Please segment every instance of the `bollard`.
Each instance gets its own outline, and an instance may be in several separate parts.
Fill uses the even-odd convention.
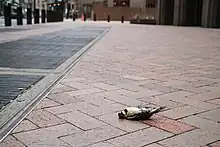
[[[87,17],[86,19],[86,14],[82,14],[84,15],[84,21],[86,21]]]
[[[94,15],[93,18],[94,16],[94,21],[96,21],[96,14],[94,14]]]
[[[121,19],[121,23],[124,23],[124,16],[122,16]]]
[[[32,24],[32,9],[31,8],[27,8],[27,24]]]
[[[42,9],[41,12],[41,21],[42,23],[46,23],[46,13],[45,9]]]
[[[110,15],[108,15],[107,21],[110,22]]]
[[[22,9],[23,8],[19,7],[17,9],[17,25],[23,25],[23,15],[22,17],[23,13],[22,15]]]
[[[67,6],[67,10],[66,19],[69,19],[70,17],[70,3],[68,3]]]
[[[39,9],[35,9],[34,12],[34,24],[39,24]]]
[[[72,17],[73,21],[75,21],[76,17],[76,14],[74,12]]]
[[[8,4],[8,6],[5,5],[4,8],[4,16],[5,26],[11,26],[12,25],[11,14],[11,4]]]

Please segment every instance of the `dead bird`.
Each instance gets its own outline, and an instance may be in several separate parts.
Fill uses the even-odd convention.
[[[145,120],[150,119],[150,118],[152,115],[157,113],[166,108],[167,107],[143,107],[137,106],[139,107],[130,107],[126,108],[119,113],[118,114],[119,119],[135,120]]]

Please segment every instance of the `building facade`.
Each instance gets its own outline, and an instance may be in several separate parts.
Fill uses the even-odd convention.
[[[93,14],[96,14],[97,20],[106,20],[109,15],[110,17],[110,19],[113,20],[121,20],[121,19],[123,15],[124,20],[130,20],[138,16],[139,18],[146,19],[155,19],[156,15],[157,4],[157,0],[108,0],[104,3],[95,3],[93,6]]]
[[[158,0],[157,19],[157,24],[162,25],[167,25],[186,26],[201,26],[207,28],[220,28],[220,0]]]

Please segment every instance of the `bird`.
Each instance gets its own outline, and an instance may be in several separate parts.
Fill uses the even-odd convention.
[[[161,111],[167,107],[145,107],[139,106],[137,107],[128,107],[124,109],[120,112],[118,114],[119,119],[136,120],[146,120],[150,119],[151,116],[155,114],[160,112]]]

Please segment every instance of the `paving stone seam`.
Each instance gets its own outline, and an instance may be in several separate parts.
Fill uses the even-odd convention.
[[[153,97],[161,96],[165,95],[178,92],[187,92],[189,91],[180,90],[178,91],[169,92],[167,93],[155,94],[150,97]],[[145,97],[139,97],[141,98],[137,98],[139,99],[143,99]],[[193,95],[197,93],[193,93],[191,92]],[[190,96],[191,96],[191,95],[190,94]],[[186,97],[186,96],[185,95],[185,97]]]
[[[23,120],[28,120],[29,121],[38,127],[39,128],[34,129],[31,129],[34,130],[39,129],[41,127],[39,126],[31,120],[30,120],[26,118]],[[27,132],[31,130],[27,130],[28,131],[20,131],[23,132]],[[16,133],[12,133],[14,134],[18,133],[17,131]]]
[[[220,105],[214,103],[207,102],[211,100],[207,100],[207,101],[201,101],[201,100],[198,100],[199,102],[205,102],[209,104],[212,104],[213,106],[217,106],[212,108],[208,109],[205,111],[204,112],[198,112],[198,113],[195,113],[196,116],[197,114],[204,113],[205,112],[220,108]],[[168,100],[176,103],[180,103],[184,105],[182,107],[184,106],[191,106],[191,107],[195,107],[195,108],[202,109],[201,107],[197,107],[193,105],[190,105],[190,104],[185,104],[174,100]],[[186,99],[190,99],[186,97]],[[215,100],[216,98],[214,98]],[[218,99],[218,98],[217,98]],[[204,110],[205,110],[205,109]]]
[[[94,129],[96,128],[89,129],[85,129],[81,128],[78,126],[66,120],[65,119],[66,123],[68,123],[81,130],[82,131],[89,131]],[[58,115],[55,115],[61,119],[63,119],[64,121],[64,119],[58,116],[63,114],[72,113],[70,112],[65,112],[67,113],[63,113]],[[80,112],[81,111],[77,110],[78,111]],[[67,135],[65,136],[70,136],[68,135]],[[73,134],[75,134],[74,132]],[[62,137],[63,137],[63,136],[62,135]]]
[[[46,98],[60,104],[61,105],[59,106],[66,105],[59,102],[58,101],[53,99],[48,96]],[[45,109],[46,111],[46,108],[46,107],[42,109]],[[56,106],[51,106],[54,107],[58,107]],[[51,108],[52,107],[47,107],[47,108]]]
[[[93,118],[98,119],[96,120],[100,121],[106,124],[118,129],[125,132],[130,134],[131,133],[132,133],[146,129],[151,128],[149,127],[153,127],[151,126],[147,124],[146,123],[146,127],[141,129],[138,129],[134,131],[127,131],[120,128],[109,123],[104,121],[104,120],[99,119],[95,117]],[[140,123],[145,124],[143,123],[139,121]]]
[[[206,145],[209,147],[214,147],[211,145],[220,141],[220,140],[219,140],[212,142]]]
[[[12,134],[11,133],[12,137],[13,137],[23,145],[25,146],[23,147],[27,147],[29,146],[25,145],[25,143],[20,140],[15,136]]]
[[[195,88],[199,88],[203,87],[210,86],[217,84],[218,84],[218,82],[214,82],[211,84],[206,84],[199,86],[195,86]]]
[[[59,141],[64,143],[68,145],[68,147],[73,147],[71,144],[63,140],[62,140],[58,137],[56,137]]]
[[[76,111],[80,111],[78,112],[82,113],[88,116],[100,121],[101,120],[97,119],[97,117],[101,117],[101,116],[110,114],[115,113],[121,111],[119,110],[115,111],[111,112],[113,111],[99,115],[92,116],[82,111],[78,110]],[[95,104],[95,106],[96,106],[96,105]]]
[[[51,108],[57,107],[57,106],[58,105],[56,105],[54,106],[47,106],[43,108],[38,108],[36,109],[35,107],[35,110],[40,110],[41,109],[47,111],[46,109]],[[62,104],[58,102],[54,101],[55,102],[61,104],[59,105],[58,106],[64,105],[65,104]],[[44,97],[48,99],[50,98],[46,97]],[[52,100],[51,98],[50,100]],[[48,112],[49,112],[49,111],[48,110]]]
[[[60,124],[53,125],[42,127],[41,127],[29,119],[30,118],[25,117],[25,119],[26,119],[37,126],[38,127],[40,127],[37,129],[42,128],[46,128],[59,125],[64,124],[69,122],[65,120],[66,119],[61,118],[57,115],[54,114],[50,112],[45,109],[42,110],[45,111],[46,111],[53,116],[55,116],[64,121],[65,122],[61,122]],[[33,109],[31,112],[35,111],[36,109]],[[37,110],[41,110],[42,109],[37,109]]]
[[[204,113],[210,111],[208,110],[204,110],[206,111],[199,112],[189,115],[179,118],[173,120],[177,120],[177,121],[191,116],[196,116],[196,115]],[[209,120],[210,119],[204,118],[205,119]],[[213,110],[213,109],[212,108],[212,110]],[[212,119],[212,121],[213,121],[213,120]]]
[[[145,147],[151,144],[155,143],[160,144],[158,142],[160,142],[170,138],[169,139],[174,137],[186,133],[186,132],[194,131],[197,130],[197,128],[196,129],[193,129],[179,134],[173,134],[172,132],[171,134],[173,134],[173,135],[169,136],[169,137],[167,137],[160,140],[155,141],[148,144],[146,144],[140,147]],[[160,129],[161,131],[162,129]],[[168,133],[170,133],[169,131]],[[199,129],[198,129],[199,130]],[[167,132],[167,131],[166,131]]]
[[[218,123],[220,124],[220,121],[216,121],[212,119],[199,116],[197,116],[203,119],[205,119],[213,122]],[[210,110],[208,110],[204,112],[198,114],[201,114],[209,111],[216,110],[214,109]]]
[[[104,97],[104,99],[117,103],[122,105],[127,106],[129,107],[130,105],[125,104],[111,99]],[[120,110],[119,109],[119,111],[120,111]]]
[[[115,145],[108,141],[104,141],[114,146],[115,147],[120,147],[117,145]],[[87,147],[89,147],[88,145]],[[93,143],[93,145],[94,145],[94,144]]]
[[[105,123],[105,124],[113,127],[123,131],[124,132],[128,133],[128,134],[132,133],[146,129],[151,128],[149,127],[154,127],[140,121],[139,122],[143,124],[146,124],[146,128],[138,129],[134,131],[131,131],[129,132],[120,128],[110,124],[100,119],[97,118],[104,115],[106,115],[114,113],[119,112],[119,110],[114,112],[111,112],[96,116],[92,116],[86,113],[79,110],[76,111],[80,111],[78,112],[82,113],[97,120],[102,122]],[[91,129],[86,130],[86,131],[91,130],[93,130],[95,128]]]
[[[61,92],[57,92],[51,94],[54,95],[58,94],[63,93],[62,91]],[[57,83],[65,86],[66,86],[70,88],[73,88],[67,85],[61,84],[63,83]],[[75,90],[65,90],[64,92],[70,92]],[[51,100],[55,101],[56,100],[51,99],[52,98],[46,97],[48,98]],[[59,103],[61,104],[62,103],[58,102]],[[58,101],[56,101],[56,102],[57,102]],[[64,104],[62,104],[62,105],[63,105]]]
[[[121,110],[117,110],[109,112],[99,115],[92,116],[86,113],[81,111],[83,113],[91,117],[95,118],[103,116],[103,115],[107,115],[113,113],[119,112]]]
[[[141,98],[140,99],[136,99],[142,102],[144,102],[148,104],[158,106],[162,106],[157,104],[151,103],[146,101]],[[165,109],[160,111],[161,112],[168,111],[169,110],[176,109],[174,108],[170,108],[166,106],[166,108]],[[183,106],[179,106],[181,107],[190,106],[186,104],[181,105]],[[174,102],[176,101],[169,100],[169,101]],[[179,108],[178,106],[177,108]],[[178,103],[179,103],[179,102],[178,101]],[[181,104],[182,104],[182,103],[181,102]]]
[[[120,137],[130,134],[130,133],[124,132],[124,134],[121,134],[121,135],[117,135],[118,136],[110,137],[111,138],[105,139],[105,140],[101,140],[101,141],[94,142],[84,146],[81,146],[81,147],[89,147],[90,146],[98,143],[104,142],[113,139]],[[69,135],[62,136],[62,137],[67,137],[67,136],[70,136],[74,134],[77,134],[77,133],[74,133]],[[58,137],[60,139],[61,137]],[[63,140],[61,139],[61,140]],[[93,130],[93,129],[92,129]],[[79,133],[79,132],[78,133]],[[64,142],[65,142],[65,141]]]
[[[99,35],[92,41],[75,54],[75,56],[70,57],[69,60],[64,63],[68,64],[68,66],[64,69],[64,66],[59,66],[56,71],[58,70],[59,72],[62,68],[64,71],[60,74],[56,76],[55,81],[53,77],[53,80],[52,79],[52,77],[49,77],[52,80],[48,87],[48,84],[46,91],[45,89],[41,91],[38,95],[33,98],[32,101],[27,104],[23,109],[16,113],[16,119],[14,115],[12,120],[12,118],[11,118],[5,122],[4,123],[0,131],[1,131],[0,136],[0,142],[2,142],[6,136],[8,136],[13,129],[33,110],[49,93],[55,85],[65,77],[65,75],[66,75],[71,72],[71,70],[80,60],[89,50],[89,49],[105,35],[108,33],[111,28],[112,27],[108,27]],[[71,61],[73,57],[74,59],[75,60]]]
[[[220,97],[216,97],[218,98],[215,98],[204,101],[205,102],[212,104],[213,104],[217,105],[215,103],[209,102],[216,99],[220,99]]]
[[[41,129],[46,129],[52,127],[60,126],[61,125],[68,124],[73,125],[71,123],[67,122],[67,121],[62,123],[48,126],[44,127],[40,127],[31,121],[32,120],[26,119],[37,126],[39,128],[35,128],[30,130],[28,130],[23,131],[12,133],[9,134],[12,135],[16,134],[14,135],[22,133],[29,132]],[[74,127],[75,127],[75,126],[74,125]]]
[[[159,142],[155,143],[163,147],[165,147],[165,146],[159,143]]]
[[[66,86],[70,88],[74,88],[64,83],[60,82],[59,84]],[[88,85],[88,84],[87,83],[87,85]]]

